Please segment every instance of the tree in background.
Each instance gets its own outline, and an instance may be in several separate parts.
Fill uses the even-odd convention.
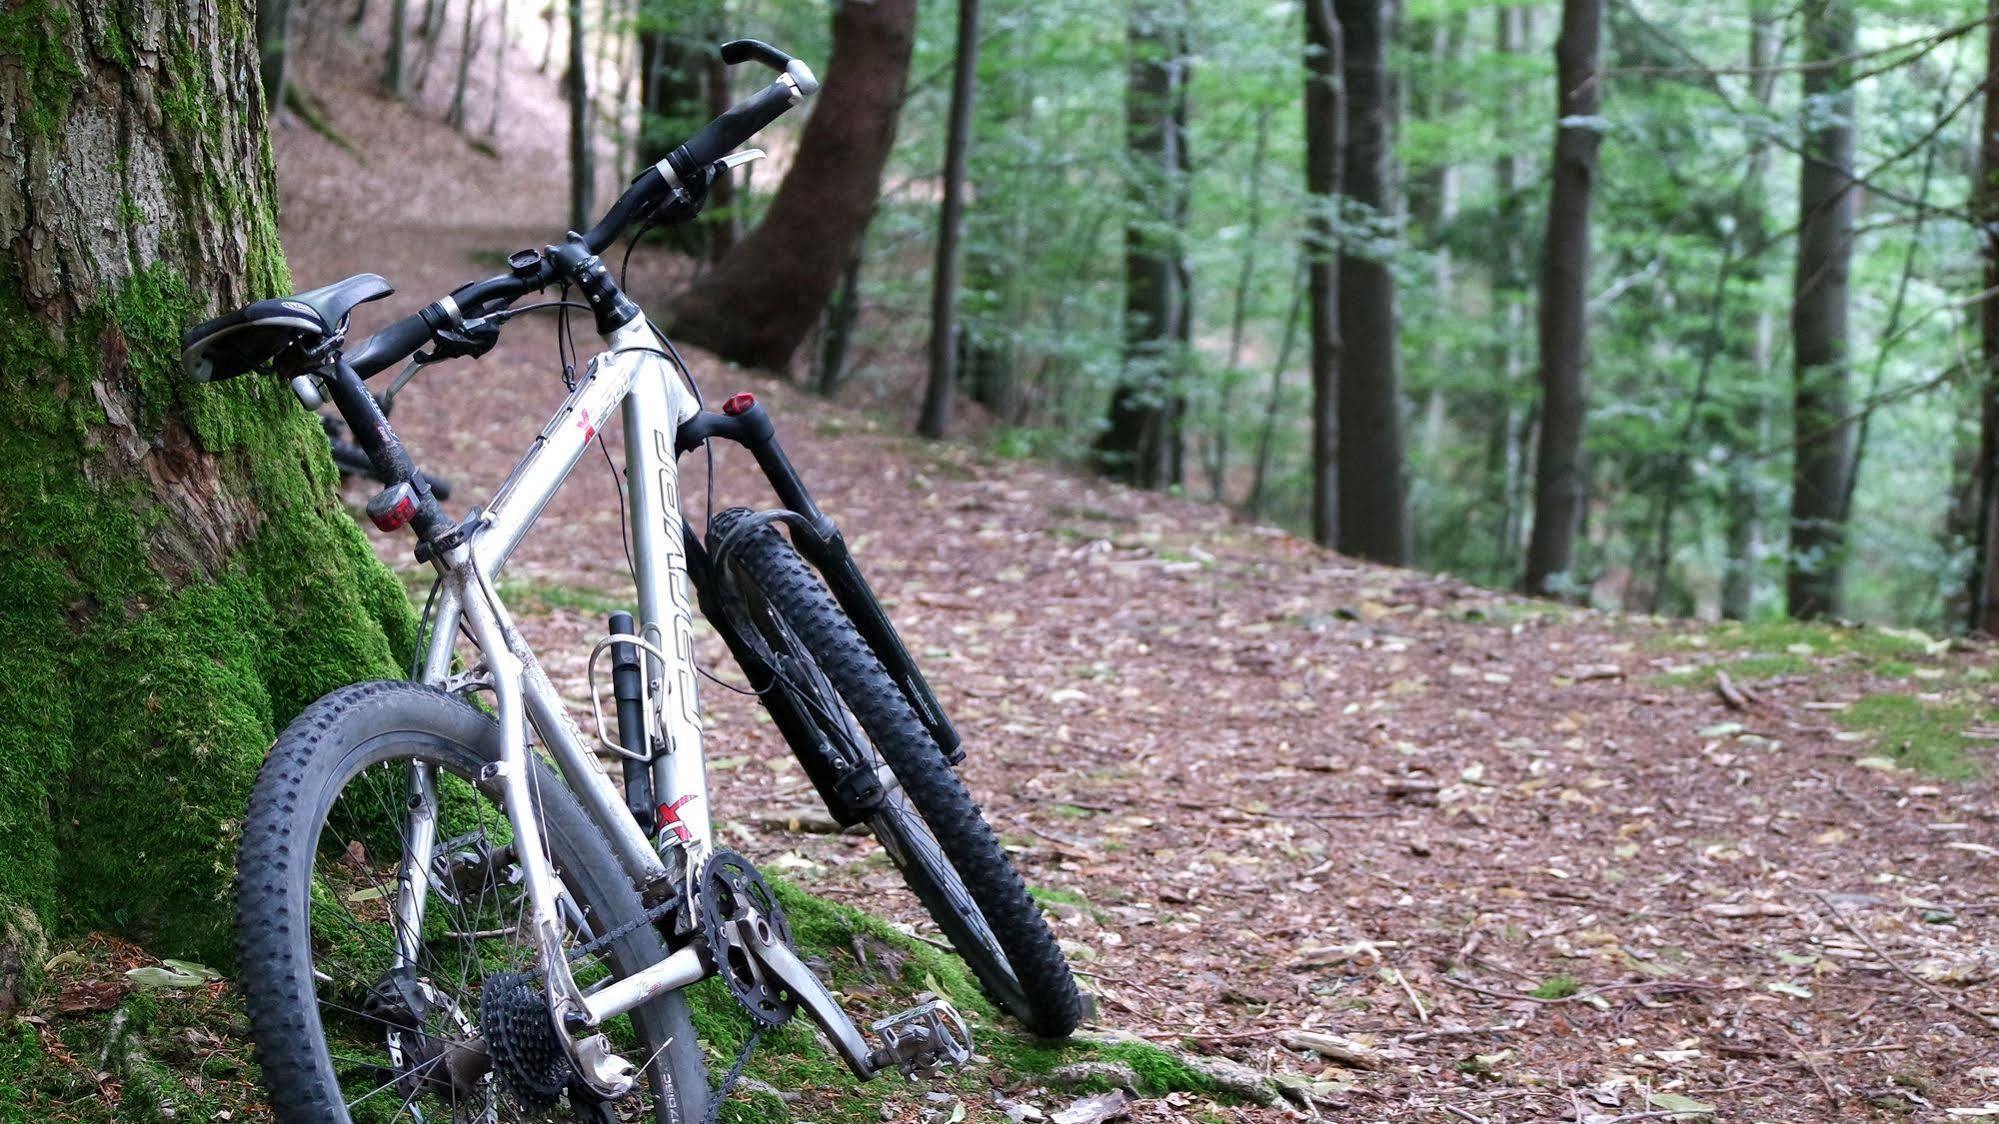
[[[675,302],[672,319],[674,334],[738,363],[782,371],[819,319],[873,213],[900,112],[915,33],[916,0],[841,0],[833,14],[833,43],[822,90],[815,100],[791,167],[759,225],[741,240],[692,288]]]
[[[1093,446],[1093,457],[1100,471],[1138,487],[1159,488],[1181,483],[1184,397],[1179,385],[1190,313],[1183,239],[1187,171],[1185,142],[1186,52],[1184,15],[1167,2],[1135,2],[1130,12],[1126,136],[1129,161],[1125,231],[1124,368],[1110,398],[1107,426]]]
[[[1582,443],[1585,402],[1589,264],[1591,240],[1590,213],[1601,136],[1599,50],[1604,0],[1563,0],[1561,29],[1556,46],[1557,111],[1551,188],[1541,272],[1539,323],[1539,377],[1542,399],[1534,514],[1524,584],[1529,593],[1543,595],[1563,592],[1574,563],[1574,547],[1585,503]]]
[[[638,166],[654,165],[729,104],[729,89],[716,46],[727,35],[722,5],[711,0],[695,3],[646,0],[638,5],[635,23],[639,120],[636,148]],[[733,179],[724,176],[712,186],[708,203],[699,221],[662,231],[665,241],[681,250],[712,261],[730,244]]]
[[[224,0],[132,5],[69,0],[12,9],[4,19],[28,66],[0,66],[0,410],[8,420],[0,462],[0,622],[0,854],[0,963],[36,970],[39,935],[51,922],[134,934],[156,952],[223,963],[232,958],[226,899],[236,827],[257,767],[277,727],[326,689],[359,679],[394,675],[413,640],[413,613],[334,493],[337,477],[321,430],[281,383],[252,377],[221,385],[191,384],[179,366],[179,334],[192,322],[249,300],[287,292],[253,26]],[[110,122],[119,128],[119,160],[100,142]]]
[[[1970,599],[1970,629],[1999,636],[1999,0],[1987,0],[1987,56],[1983,92],[1983,116],[1977,148],[1978,166],[1972,201],[1974,214],[1980,225],[1979,248],[1982,259],[1982,288],[1976,304],[1980,334],[1979,367],[1972,373],[1979,400],[1980,435],[1974,481],[1977,506]]]
[[[1842,611],[1844,570],[1846,564],[1845,497],[1854,454],[1848,396],[1849,364],[1849,283],[1858,195],[1853,177],[1856,103],[1851,82],[1856,19],[1849,0],[1805,0],[1803,58],[1804,142],[1800,160],[1799,219],[1792,317],[1794,454],[1786,583],[1787,611],[1794,617],[1815,619]]]
[[[570,140],[570,227],[578,232],[588,229],[596,218],[594,203],[595,164],[590,125],[591,107],[586,48],[586,21],[584,0],[568,0],[568,63],[563,80],[568,99]]]
[[[925,437],[942,438],[949,428],[956,388],[958,341],[956,309],[968,155],[979,52],[979,0],[958,0],[957,34],[943,176],[931,310],[929,366],[924,403],[917,430]]]
[[[1399,242],[1399,203],[1394,164],[1395,96],[1388,64],[1396,0],[1336,0],[1334,7],[1343,34],[1345,141],[1342,193],[1354,213],[1366,215],[1363,227],[1343,238],[1339,269],[1338,296],[1342,346],[1338,382],[1338,547],[1345,553],[1396,566],[1408,562],[1410,542],[1406,513],[1399,363],[1400,343],[1394,278],[1390,263]]]
[[[1304,244],[1310,321],[1311,447],[1311,523],[1313,536],[1321,545],[1335,546],[1338,538],[1338,388],[1340,371],[1341,335],[1335,199],[1340,190],[1345,141],[1342,28],[1331,0],[1305,0],[1304,102],[1306,214]],[[1264,471],[1261,465],[1252,492],[1254,506],[1261,508]]]
[[[256,0],[256,22],[262,89],[266,107],[274,111],[285,104],[286,68],[292,4],[290,0]]]
[[[391,97],[400,100],[405,96],[406,82],[406,51],[408,35],[408,14],[409,0],[392,0],[385,65],[382,80],[383,90]]]

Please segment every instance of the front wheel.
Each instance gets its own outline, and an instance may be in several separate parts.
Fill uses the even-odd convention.
[[[524,886],[508,818],[479,778],[499,756],[498,725],[463,700],[414,683],[374,682],[343,688],[314,703],[282,732],[259,774],[247,814],[238,862],[238,937],[245,1002],[257,1059],[275,1116],[286,1124],[411,1121],[487,1124],[528,1119],[701,1124],[708,1097],[702,1058],[683,996],[671,993],[605,1024],[613,1049],[644,1068],[638,1092],[610,1106],[568,1079],[541,996]],[[668,954],[607,845],[556,775],[537,764],[539,808],[578,984],[585,986],[631,974]],[[415,874],[428,885],[420,921],[397,911],[398,888]],[[429,826],[410,811],[423,804],[437,809]]]
[[[1036,1034],[1053,1038],[1071,1034],[1080,1020],[1083,1002],[1059,946],[986,821],[901,690],[810,567],[774,528],[766,526],[731,535],[753,513],[733,508],[716,516],[710,547],[732,539],[727,557],[716,559],[731,621],[773,669],[778,681],[758,689],[783,690],[823,743],[809,751],[830,752],[847,765],[871,768],[882,778],[884,793],[867,822],[911,888],[996,1004]]]

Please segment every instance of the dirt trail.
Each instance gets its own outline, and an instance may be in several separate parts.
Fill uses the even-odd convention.
[[[968,739],[967,775],[1097,994],[1102,1026],[1298,1075],[1313,1112],[1338,1120],[1631,1120],[1711,1107],[1722,1120],[1945,1119],[1945,1112],[1999,1103],[1998,1003],[1999,807],[1992,779],[1945,781],[1894,768],[1874,741],[1841,728],[1875,693],[1917,697],[1915,712],[1973,725],[1990,705],[1994,657],[1868,633],[1686,635],[1671,626],[1523,602],[1440,578],[1360,565],[1207,507],[909,438],[787,386],[691,356],[712,397],[752,388],[772,407],[800,467],[847,534]],[[300,286],[371,268],[402,288],[363,331],[493,267],[497,252],[545,241],[562,227],[561,123],[523,56],[497,161],[375,99],[358,68],[307,64],[305,76],[368,158],[366,166],[298,125],[278,134],[286,242]],[[731,843],[821,892],[918,921],[868,839],[787,832],[740,815],[810,806],[810,787],[745,699],[709,690],[715,804]],[[521,322],[494,356],[423,376],[395,420],[421,462],[456,479],[464,499],[486,495],[561,396],[550,325]],[[582,659],[625,578],[608,471],[586,462],[510,570],[532,641],[579,700]],[[1379,1068],[1350,1069],[1284,1043],[1302,1029],[1372,1046]],[[1757,696],[1745,710],[1724,705],[1708,668],[1738,645],[1765,651],[1735,673]],[[646,255],[635,262],[633,292],[656,307],[685,266]],[[742,455],[722,457],[721,502],[766,503]],[[401,542],[383,554],[408,569]]]

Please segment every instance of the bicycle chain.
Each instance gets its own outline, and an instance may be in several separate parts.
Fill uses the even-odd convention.
[[[717,1090],[713,1092],[704,1124],[717,1124],[721,1108],[740,1079],[765,1030],[764,1026],[753,1024],[752,1030],[737,1058]]]
[[[653,925],[669,916],[680,907],[683,898],[677,895],[656,906],[651,908],[632,921],[567,952],[567,959],[573,964],[648,926]],[[524,979],[538,979],[544,971],[538,967],[522,974]]]

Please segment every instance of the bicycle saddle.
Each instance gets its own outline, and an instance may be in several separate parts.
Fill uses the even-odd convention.
[[[255,302],[189,329],[183,336],[183,363],[190,376],[199,382],[220,381],[271,366],[287,350],[300,345],[313,346],[337,332],[354,307],[393,294],[394,288],[380,275],[364,273],[298,295]]]

